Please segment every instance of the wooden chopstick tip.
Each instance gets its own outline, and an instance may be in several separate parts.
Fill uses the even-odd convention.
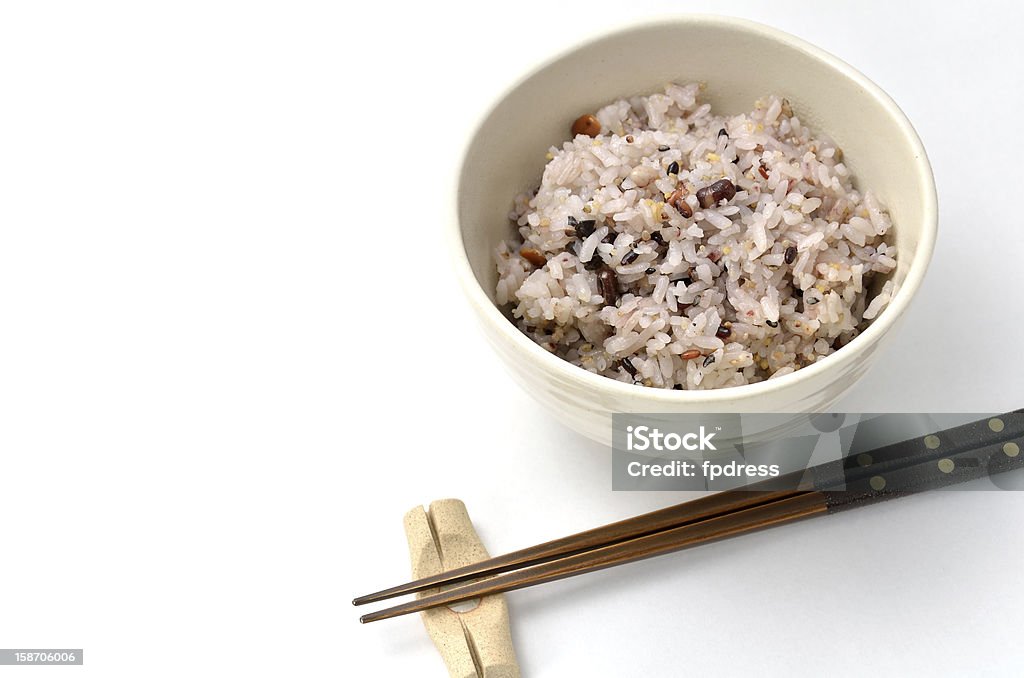
[[[374,592],[376,593],[367,594],[355,597],[351,602],[353,606],[361,606],[370,603],[378,602],[381,598],[381,593],[387,593],[385,592]]]
[[[360,606],[371,603],[379,602],[386,599],[416,592],[421,589],[413,588],[410,590],[406,590],[411,585],[407,584],[405,585],[383,590],[355,597],[352,601],[352,606]]]
[[[390,618],[385,614],[390,610],[383,610],[374,613],[370,613],[363,615],[359,617],[360,624],[366,624],[374,622],[383,619]]]

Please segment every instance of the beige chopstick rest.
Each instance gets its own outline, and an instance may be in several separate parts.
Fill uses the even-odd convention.
[[[446,606],[421,612],[424,624],[453,678],[519,678],[520,672],[511,639],[507,604],[504,595],[485,596],[474,608],[458,613]],[[471,522],[464,503],[456,499],[445,499],[432,502],[427,511],[420,505],[406,513],[404,520],[414,579],[437,574],[445,570],[472,564],[489,557]],[[419,597],[435,593],[435,589],[420,593]]]

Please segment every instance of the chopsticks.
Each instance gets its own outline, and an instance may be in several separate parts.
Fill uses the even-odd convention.
[[[366,623],[552,581],[796,521],[861,506],[896,497],[964,482],[1024,466],[1020,448],[1024,443],[1024,411],[1016,411],[873,450],[869,453],[810,468],[804,472],[716,494],[531,547],[475,564],[356,598],[353,603],[357,605],[487,577],[480,580],[360,617]]]
[[[672,552],[711,541],[797,520],[827,511],[821,493],[812,492],[672,529],[519,570],[425,597],[360,617],[360,622],[367,623],[488,595],[527,587]]]
[[[644,536],[664,530],[713,518],[797,495],[801,490],[760,491],[752,489],[746,492],[723,492],[554,540],[411,582],[355,598],[352,605],[361,605],[442,586],[446,586],[485,576],[491,576],[577,554]]]

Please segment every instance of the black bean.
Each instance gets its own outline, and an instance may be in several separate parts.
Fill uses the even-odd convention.
[[[575,217],[574,217],[570,215],[568,216],[567,217],[567,226],[571,227],[575,227],[578,223]]]
[[[718,338],[725,339],[731,336],[732,332],[731,328],[725,325],[720,325],[716,331],[716,335]]]
[[[666,152],[670,150],[669,146],[665,145],[660,145],[657,150],[660,152]]]
[[[604,263],[600,256],[595,253],[589,261],[584,263],[584,269],[592,271],[597,270],[601,268],[604,264]]]
[[[713,354],[706,357],[703,363],[703,367],[708,367],[715,362],[715,357]]]
[[[634,262],[639,256],[639,255],[636,251],[632,249],[624,255],[621,260],[621,265],[628,265]]]
[[[726,136],[727,137],[729,136],[725,128],[721,128],[718,133],[718,137]]]
[[[681,277],[670,281],[671,284],[675,284],[679,282],[683,282],[684,284],[688,286],[692,283],[692,279],[687,276],[685,277]]]
[[[596,220],[585,220],[570,225],[573,225],[578,236],[582,239],[590,236],[596,229]]]
[[[646,269],[644,273],[648,275],[656,273],[656,269],[652,267]]]
[[[664,245],[665,243],[664,237],[660,231],[656,231],[650,234],[651,239],[659,245]]]
[[[636,369],[629,358],[623,358],[620,362],[620,366],[628,373],[633,377],[635,377],[637,373]]]
[[[600,286],[601,295],[604,299],[604,304],[610,306],[615,305],[618,296],[617,283],[617,277],[614,271],[609,268],[605,267],[599,271],[597,275]]]
[[[669,175],[678,174],[680,168],[678,162],[673,161],[669,166],[667,171]]]
[[[696,192],[696,196],[701,206],[705,208],[709,208],[717,204],[722,200],[731,200],[736,195],[736,186],[728,179],[723,178],[711,184],[700,189]]]
[[[603,242],[609,244],[613,244],[618,234],[614,231],[609,231],[609,233],[603,238]]]
[[[794,246],[790,246],[786,248],[784,256],[784,260],[786,264],[792,264],[796,260],[797,254],[797,248]]]
[[[778,321],[766,320],[766,324],[770,327],[773,328],[777,328],[779,325]]]

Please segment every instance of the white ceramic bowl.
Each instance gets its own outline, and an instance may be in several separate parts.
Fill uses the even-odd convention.
[[[539,67],[514,86],[491,108],[468,142],[459,175],[451,237],[458,275],[490,343],[521,386],[567,425],[593,439],[610,442],[612,412],[806,412],[827,409],[866,372],[917,292],[931,257],[937,229],[937,201],[932,173],[923,146],[905,115],[881,89],[843,61],[791,35],[744,20],[712,16],[683,16],[625,28],[586,42]],[[859,186],[870,187],[890,209],[899,262],[893,275],[900,288],[891,303],[867,329],[832,356],[783,377],[755,384],[708,391],[675,391],[631,385],[595,375],[550,354],[521,333],[494,305],[497,276],[491,253],[512,232],[508,217],[513,196],[534,187],[542,172],[546,149],[567,139],[573,119],[620,97],[653,92],[668,82],[706,81],[705,97],[718,115],[749,111],[757,97],[772,93],[788,97],[803,122],[835,139]]]

